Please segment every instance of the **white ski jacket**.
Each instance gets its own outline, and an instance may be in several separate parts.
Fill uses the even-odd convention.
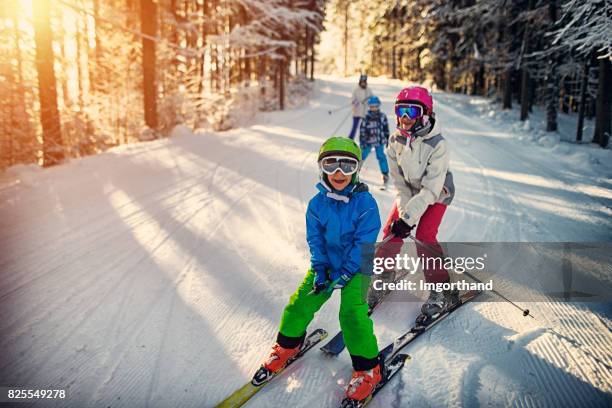
[[[366,111],[367,99],[373,95],[373,94],[369,87],[367,87],[364,89],[359,86],[357,86],[352,95],[352,113],[353,117],[357,117],[364,118]]]
[[[386,151],[389,162],[390,173],[397,190],[396,202],[400,217],[409,225],[416,225],[428,206],[437,202],[449,205],[453,199],[455,191],[452,174],[449,170],[449,152],[445,140],[440,133],[420,135],[416,134],[409,138],[396,131],[391,136]]]

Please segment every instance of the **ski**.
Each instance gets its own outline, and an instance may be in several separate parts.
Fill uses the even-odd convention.
[[[305,339],[301,349],[295,357],[289,360],[283,369],[276,373],[271,373],[263,367],[259,367],[252,380],[237,390],[224,400],[217,405],[216,408],[222,408],[239,407],[243,405],[268,383],[281,374],[292,364],[299,359],[308,351],[328,336],[328,333],[323,329],[319,328],[310,333]]]
[[[363,400],[356,400],[345,397],[341,403],[341,408],[358,408],[365,407],[376,395],[391,379],[396,374],[402,369],[406,361],[410,359],[409,354],[398,354],[390,360],[385,362],[385,366],[383,371],[384,377],[369,396]]]
[[[464,304],[470,301],[480,294],[482,292],[476,291],[469,291],[459,296],[460,302],[458,303],[452,308],[444,312],[434,320],[425,326],[419,326],[415,324],[410,330],[396,338],[394,342],[385,347],[380,353],[385,360],[393,359],[399,352],[401,350],[420,335],[430,329]]]

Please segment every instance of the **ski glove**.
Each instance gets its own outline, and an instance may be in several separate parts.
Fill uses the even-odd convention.
[[[355,275],[350,273],[343,269],[340,273],[332,273],[332,281],[326,289],[326,292],[331,292],[335,289],[342,289],[353,277]]]
[[[399,238],[404,239],[410,235],[410,233],[414,227],[407,224],[402,218],[398,218],[398,219],[394,221],[391,225],[391,230],[392,234]]]
[[[313,283],[313,291],[311,291],[315,294],[318,294],[326,289],[329,283],[327,272],[326,273],[325,269],[321,270],[315,271],[315,275]]]

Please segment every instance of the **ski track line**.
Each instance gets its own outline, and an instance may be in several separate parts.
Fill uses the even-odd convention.
[[[501,199],[498,194],[492,193],[491,180],[486,174],[486,168],[476,155],[470,155],[462,149],[456,149],[456,152],[463,157],[463,161],[465,164],[472,163],[472,167],[477,167],[482,182],[486,189],[487,194],[485,196],[489,200],[494,201],[493,211],[497,211],[499,215],[503,215],[502,208],[507,208],[502,203]],[[450,115],[455,117],[465,123],[467,122],[464,116],[453,110],[447,106],[441,105],[442,108],[450,112]],[[515,234],[517,238],[517,241],[521,241],[521,228],[520,223],[510,223],[515,229]],[[519,209],[519,205],[514,199],[511,203],[515,209]],[[487,222],[485,233],[488,234],[490,222]],[[483,234],[480,235],[484,239],[487,235]],[[508,190],[503,187],[505,192],[508,193]],[[504,200],[504,204],[508,204],[508,202]],[[499,191],[499,189],[495,189],[495,191]]]
[[[521,214],[529,219],[531,225],[540,227],[529,211],[525,211],[524,205],[518,201],[516,197],[511,192],[504,182],[501,181],[496,183],[499,188],[504,191],[506,197],[510,199],[515,209],[521,208]],[[480,147],[487,148],[495,151],[497,157],[505,157],[509,149],[505,149],[493,141],[483,141],[479,140],[478,143]],[[468,120],[465,116],[461,114],[451,107],[443,104],[442,107],[452,116],[462,123],[467,124]],[[477,156],[473,156],[473,160],[478,163],[479,172],[481,172],[484,180],[488,183],[491,178],[487,176],[488,169]],[[518,234],[517,241],[522,241],[523,233],[522,220],[515,223],[517,224]],[[483,125],[481,129],[483,134],[496,130],[489,127],[486,130]],[[550,234],[549,230],[549,236],[556,236]],[[467,126],[468,130],[471,126]],[[461,154],[465,154],[461,150]],[[499,198],[496,197],[499,203]]]
[[[205,174],[183,188],[180,182],[169,183],[158,190],[153,190],[135,197],[122,204],[117,207],[95,215],[80,225],[88,229],[92,229],[94,233],[105,230],[106,224],[101,226],[97,229],[93,229],[96,225],[102,223],[111,217],[116,217],[124,207],[137,203],[141,203],[149,205],[163,202],[169,198],[173,198],[177,194],[183,193],[188,191],[195,186],[199,185],[200,180],[209,175]],[[13,258],[9,258],[4,262],[0,266],[3,267],[10,262],[23,257],[40,254],[40,249],[48,247],[49,242],[44,242],[39,245],[34,247],[28,252],[17,254],[13,254]],[[63,230],[59,235],[59,241],[76,241],[79,237],[75,238],[75,229],[68,225],[63,225]],[[39,232],[41,235],[57,235],[57,228],[53,225],[49,225],[46,229]],[[143,212],[143,210],[135,210],[125,215],[126,221],[133,216]],[[7,239],[13,240],[20,237],[18,233],[16,238],[14,235]],[[145,200],[151,196],[156,195],[153,200]],[[30,234],[27,230],[21,234],[23,235]],[[160,191],[167,191],[167,193],[160,195]],[[96,201],[100,197],[96,197],[91,199]],[[79,234],[84,234],[84,231],[79,230]],[[89,214],[89,210],[84,210],[87,214]],[[53,234],[46,234],[49,230]],[[82,205],[82,207],[88,207],[88,205]]]
[[[81,293],[81,287],[86,288],[94,288],[99,277],[104,276],[108,276],[106,272],[114,270],[116,266],[122,264],[124,259],[128,259],[132,256],[131,252],[122,248],[119,250],[124,252],[124,256],[119,258],[112,258],[111,266],[105,265],[103,272],[92,276],[90,269],[85,268],[83,272],[75,277],[72,270],[65,268],[66,272],[55,277],[60,278],[64,275],[69,275],[70,277],[75,283],[71,288],[73,293]],[[65,263],[45,272],[39,276],[20,286],[20,288],[27,289],[33,282],[62,268],[66,264]],[[14,290],[10,293],[6,294],[0,298],[0,301],[4,301],[7,296],[19,294],[19,292]],[[129,231],[122,231],[114,236],[116,237],[125,234],[134,229],[130,229]],[[204,207],[211,199],[207,199],[200,202]],[[47,315],[51,315],[53,310],[53,309],[46,309]],[[90,251],[77,258],[78,259],[83,258],[92,251]],[[85,277],[90,276],[90,280],[82,281]],[[148,217],[148,221],[154,220],[156,217]],[[151,240],[152,242],[158,237],[154,236]],[[43,303],[44,299],[40,299],[39,304]],[[36,309],[36,305],[30,309]],[[72,293],[68,296],[72,298]],[[173,222],[169,219],[168,223]],[[140,245],[135,244],[138,248]],[[175,214],[178,216],[182,214]],[[165,226],[165,224],[160,225]]]
[[[21,187],[22,191],[32,193],[34,196],[29,199],[28,204],[37,208],[42,207],[46,207],[48,198],[47,191],[41,193],[35,189],[41,187],[39,183],[33,186]],[[118,157],[125,158],[130,158],[139,155],[151,152],[155,150],[170,149],[174,147],[167,142],[154,148],[143,149],[135,154],[125,154],[122,152],[119,154],[111,152],[105,152],[105,154],[114,154]],[[46,173],[42,173],[40,183],[45,182],[60,170],[64,172],[65,168],[58,168],[56,169],[46,169]],[[87,156],[78,160],[86,160],[87,162],[84,167],[88,170],[87,167],[91,167],[95,170],[101,166],[90,165],[89,163],[97,163],[97,156]],[[13,220],[19,222],[43,219],[47,216],[39,212],[34,214],[34,219],[30,216],[23,216],[23,219],[19,219]],[[110,171],[109,176],[121,175],[125,169],[121,165]],[[66,185],[59,185],[63,187],[60,192],[71,190],[75,187],[74,184],[68,184]],[[79,185],[91,183],[91,179],[86,177],[78,179]],[[143,143],[130,145],[130,147],[139,148],[143,146]],[[83,170],[77,161],[76,170]],[[81,203],[72,206],[72,208],[81,208]],[[169,169],[165,169],[158,171],[161,172]],[[154,160],[156,156],[152,156]]]
[[[128,280],[128,278],[133,279],[139,270],[138,268],[134,268],[127,272],[96,302],[90,307],[82,313],[80,318],[72,328],[64,333],[63,338],[55,347],[47,353],[48,355],[41,364],[36,367],[36,371],[41,371],[57,352],[68,343],[68,339],[93,316],[93,311],[104,304],[108,299],[110,294],[115,292],[121,283]],[[164,245],[171,236],[173,232],[177,230],[183,223],[177,222],[178,226],[170,234],[166,235],[158,245],[149,253],[143,254],[134,265],[138,265],[146,258],[151,258],[156,251]],[[145,318],[151,314],[155,307],[148,309],[139,321],[142,322],[137,327],[143,326]],[[89,298],[84,298],[82,303],[88,302]],[[59,326],[56,330],[64,329]],[[127,294],[131,292],[126,290]],[[170,290],[168,287],[165,291]],[[119,322],[114,323],[119,325]],[[199,208],[196,213],[200,211]]]
[[[28,284],[33,282],[39,278],[50,273],[54,272],[58,269],[65,265],[65,261],[49,271],[42,274],[38,277],[33,279],[32,280],[21,285],[12,292],[20,288],[25,288]],[[183,188],[180,188],[178,192],[186,192],[194,186],[199,184],[199,180],[207,176],[198,177],[196,182],[189,185]],[[129,229],[130,231],[135,229],[135,227],[148,223],[153,219],[157,212],[156,212],[150,216],[146,216],[143,222],[137,224],[132,228]],[[173,203],[169,203],[171,204],[159,210],[159,212],[166,211],[177,206]],[[142,205],[143,209],[139,211],[135,211],[134,213],[145,213],[148,207],[149,209],[151,202],[148,206]],[[126,231],[119,231],[118,233],[112,234],[111,239],[126,233]],[[181,205],[186,198],[182,196],[182,198],[177,199],[178,204]],[[205,193],[199,193],[187,198],[196,197],[200,197],[205,195]],[[136,197],[128,203],[122,205],[122,207],[130,204],[137,200],[140,197]],[[158,203],[167,197],[163,196],[164,197],[158,200],[153,200],[154,203]],[[90,251],[85,253],[82,257],[83,257],[91,252],[95,252],[95,247]],[[171,196],[176,195],[171,190],[167,196]],[[5,294],[0,297],[0,302],[4,300],[4,297],[8,294]],[[94,243],[98,243],[100,239],[93,239]],[[215,171],[211,172],[213,177],[216,170],[217,169],[215,167]],[[208,201],[213,198],[211,196]],[[81,257],[78,257],[77,260],[81,258]],[[85,275],[84,273],[79,276]],[[217,163],[217,168],[219,166]],[[73,278],[75,276],[70,276]]]
[[[80,215],[85,214],[84,220],[86,224],[96,221],[97,217],[89,217],[89,213],[87,209],[91,203],[96,201],[99,197],[94,197],[86,196],[91,200],[87,202],[79,201],[77,203],[67,207],[63,207],[63,212]],[[49,216],[40,212],[34,212],[36,213],[24,215],[17,217],[13,223],[11,228],[21,232],[21,224],[33,222],[37,224],[42,223],[41,220],[44,220]],[[28,203],[30,207],[38,208],[48,206],[48,202],[49,198],[47,194],[40,193],[40,188],[37,189],[37,185],[28,190],[23,193],[35,196],[40,196],[40,205],[33,205],[32,197],[29,198]],[[57,196],[66,196],[67,190],[72,191],[75,187],[74,183],[64,187],[63,183],[53,187],[57,189],[55,192]],[[165,168],[153,172],[153,176],[163,174],[181,166],[176,166],[171,169]],[[134,199],[159,193],[159,189],[147,191]],[[91,184],[91,180],[79,180],[79,188],[84,184],[88,186],[84,189],[89,192],[91,191],[87,187]],[[104,174],[111,178],[117,173],[112,171],[110,174]],[[173,185],[173,183],[167,183],[163,188]],[[136,163],[133,165],[142,165],[142,163]],[[95,193],[100,190],[94,190]],[[71,198],[69,194],[66,197]],[[113,212],[112,209],[107,212]],[[124,171],[123,167],[119,167]]]
[[[59,238],[63,243],[65,239],[69,244],[81,241],[83,234],[90,239],[87,243],[97,243],[104,233],[108,233],[109,225],[108,220],[109,216],[117,217],[123,207],[135,202],[141,197],[135,197],[133,200],[120,206],[117,211],[111,210],[96,217],[96,221],[92,222],[91,225],[95,226],[100,223],[106,222],[97,228],[92,228],[91,231],[80,231],[76,236],[74,230],[69,227],[65,227],[71,232],[61,236]],[[14,262],[15,257],[17,259],[33,254],[35,260],[37,256],[44,259],[45,251],[39,251],[49,245],[47,241],[47,245],[43,244],[28,253],[15,255],[13,259],[8,259],[2,266]],[[151,202],[145,201],[148,207],[152,204],[161,203],[169,197],[173,197],[177,194],[186,192],[198,183],[193,184],[175,191],[170,191],[167,196],[163,196],[158,199]],[[139,216],[147,211],[145,208],[140,210],[135,210],[125,215],[122,219],[128,227],[132,226],[136,227],[140,223],[130,224],[132,217]],[[176,206],[175,201],[180,204],[184,197],[178,197],[167,203],[167,207],[162,207],[162,211]],[[56,258],[63,258],[66,254],[60,253]],[[86,224],[85,228],[89,230],[91,224]],[[148,221],[151,217],[146,217],[143,221]],[[54,231],[57,229],[49,227]],[[117,233],[110,236],[115,237]],[[47,265],[49,260],[45,259]]]
[[[151,213],[147,215],[146,208],[134,213],[140,217],[133,225],[130,219],[121,219],[126,225],[127,230],[118,230],[111,227],[111,223],[90,234],[87,234],[88,240],[79,242],[75,247],[82,250],[77,252],[70,250],[70,245],[63,245],[64,252],[58,250],[56,256],[44,262],[44,258],[45,254],[40,255],[41,263],[32,268],[34,270],[44,270],[46,266],[49,269],[5,292],[0,297],[0,302],[4,301],[6,297],[19,294],[22,289],[26,289],[33,283],[49,275],[59,271],[61,276],[73,272],[67,268],[65,273],[61,274],[66,264],[74,263],[84,259],[88,259],[90,255],[95,255],[96,249],[101,241],[106,242],[112,242],[117,238],[123,236],[139,227],[148,225],[155,216],[160,213],[164,213],[178,205],[182,205],[186,199],[200,197],[206,194],[195,194],[190,197],[185,197],[177,199],[177,203],[172,203],[165,207],[155,210]],[[211,202],[213,197],[208,197],[205,201]],[[76,244],[79,238],[76,238],[71,241]],[[74,279],[74,275],[70,274],[71,278]],[[43,262],[45,267],[42,266]]]
[[[573,347],[578,353],[581,353],[587,358],[583,365],[576,361],[578,367],[582,369],[586,363],[591,372],[596,373],[600,373],[604,376],[603,380],[608,384],[612,383],[612,370],[610,361],[607,362],[603,361],[593,353],[583,349],[590,348],[597,352],[596,354],[604,357],[609,360],[612,354],[612,350],[604,345],[611,344],[610,333],[600,329],[606,329],[603,327],[594,327],[593,313],[587,309],[583,309],[573,305],[568,305],[561,303],[551,302],[549,306],[561,320],[556,325],[552,322],[548,322],[551,327],[556,326],[562,336],[567,336],[567,338],[560,338],[558,333],[550,332],[550,334],[558,339],[563,345],[570,355],[575,355],[569,347]],[[582,372],[584,378],[590,379],[586,372]],[[572,318],[567,319],[563,317],[571,314]],[[568,331],[568,334],[563,334],[562,331]],[[594,321],[601,324],[599,320]],[[587,320],[588,315],[591,320]],[[604,333],[607,333],[607,339]]]
[[[144,258],[144,257],[143,256],[143,258]]]
[[[171,319],[174,312],[177,296],[177,288],[184,280],[188,273],[184,268],[180,277],[173,285],[171,295],[171,301],[167,311],[161,337],[159,344],[158,351],[155,357],[154,356],[155,362],[149,383],[145,393],[145,407],[150,407],[152,402],[153,394],[159,385],[159,381],[163,354],[166,344],[169,329],[172,321]]]
[[[574,360],[574,363],[577,363],[571,351],[564,345],[562,347],[565,352],[563,353],[565,357],[561,357],[561,353],[557,349],[553,349],[549,347],[544,348],[547,352],[548,357],[555,361],[560,365],[567,362],[567,359]],[[519,159],[530,167],[533,174],[538,174],[538,171],[533,171],[535,168],[541,172],[544,172],[544,168],[540,166],[536,166],[511,151],[511,155],[516,159]],[[501,186],[514,203],[516,208],[518,207],[518,203],[516,199],[508,190],[505,186]],[[579,368],[582,366],[579,364],[575,364],[584,379],[588,379],[583,370]],[[539,228],[543,228],[547,230],[548,236],[556,236],[551,234],[551,231],[541,224],[535,224],[533,225],[538,225]],[[498,150],[502,147],[492,141],[488,144]],[[533,221],[533,216],[527,212],[522,212],[529,218]],[[551,177],[550,170],[545,170],[549,177]],[[562,390],[567,393],[570,388]],[[480,163],[479,166],[482,170],[483,167]],[[503,153],[507,153],[506,149]],[[563,184],[567,186],[567,182]],[[569,400],[576,402],[570,398]]]
[[[116,364],[106,373],[105,378],[110,379],[114,377],[116,371],[119,367],[120,360],[118,360],[125,352],[128,343],[132,341],[137,335],[141,333],[145,326],[143,321],[138,330],[133,332],[129,339],[124,339],[122,342],[125,346],[115,347],[115,353],[114,351]],[[218,163],[211,175],[207,190],[210,192],[210,189],[213,184],[215,175],[220,167]],[[204,241],[208,241],[221,225],[221,223],[217,223],[213,230],[209,233]],[[193,256],[183,268],[183,270],[190,268],[195,260]],[[108,380],[99,385],[99,387],[94,391],[93,395],[98,394],[103,386],[108,382]],[[194,247],[200,244],[200,239],[193,244]],[[148,312],[144,317],[147,319],[152,315]],[[171,289],[176,289],[177,285],[173,285]],[[226,213],[223,218],[217,218],[217,220],[225,219]],[[142,321],[146,319],[141,318],[138,320]],[[245,195],[251,192],[249,189]],[[173,231],[169,236],[173,235]],[[182,224],[184,225],[188,220]],[[228,212],[232,209],[230,208]],[[176,290],[173,292],[176,293]]]
[[[605,208],[609,210],[609,204],[604,203],[582,188],[579,183],[571,184],[560,174],[536,161],[521,155],[513,149],[507,149],[508,146],[501,146],[501,143],[505,145],[510,144],[510,147],[516,147],[523,148],[512,139],[507,141],[502,141],[498,143],[494,140],[485,140],[486,144],[499,152],[498,157],[512,156],[512,158],[520,161],[523,166],[533,170],[528,174],[539,175],[545,179],[558,181],[564,189],[568,191],[579,190],[586,197],[590,200],[590,205],[588,205],[588,210]],[[480,121],[484,125],[479,129],[484,134],[491,132],[495,133],[499,130],[486,119]],[[464,117],[451,106],[446,106],[446,109],[452,110],[455,116],[460,118]],[[600,187],[598,183],[592,183]],[[593,182],[592,178],[588,180]],[[559,187],[554,189],[558,191]]]
[[[459,149],[456,150],[463,158],[464,164],[468,164],[467,157],[472,162],[472,166],[478,168],[479,173],[478,175],[482,183],[486,190],[485,196],[491,205],[492,212],[502,214],[502,208],[500,205],[501,201],[497,194],[492,192],[491,183],[484,173],[483,169],[484,169],[483,165],[476,159]],[[479,240],[484,241],[490,238],[489,232],[491,228],[491,223],[489,220],[485,225],[480,235]],[[520,236],[520,231],[517,230],[517,235]],[[461,220],[465,222],[465,219]]]

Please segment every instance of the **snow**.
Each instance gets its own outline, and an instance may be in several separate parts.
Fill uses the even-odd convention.
[[[184,127],[174,129],[173,138],[117,147],[105,153],[44,170],[25,166],[9,169],[0,182],[1,269],[0,300],[0,385],[68,389],[69,399],[56,405],[120,407],[213,406],[250,378],[272,345],[282,308],[309,266],[303,214],[317,182],[316,153],[320,144],[346,115],[342,110],[329,116],[328,111],[346,103],[355,81],[324,76],[317,81],[311,100],[299,108],[260,114],[251,126],[223,132],[199,131],[194,134]],[[610,406],[612,390],[612,328],[610,304],[583,303],[533,303],[528,306],[537,320],[526,318],[505,302],[470,303],[406,349],[413,357],[401,373],[370,406]],[[474,107],[480,100],[437,92],[435,100],[439,126],[450,143],[457,195],[439,231],[443,241],[610,241],[612,237],[611,151],[559,142],[548,148],[519,135],[529,135],[530,126],[521,130]],[[248,406],[335,406],[340,399],[352,369],[346,352],[334,361],[313,350],[275,383],[258,393]],[[387,302],[373,316],[380,346],[410,326],[419,308],[417,303]],[[366,161],[362,175],[376,198],[384,220],[391,207],[393,192],[379,190],[381,179],[374,155]],[[402,83],[373,77],[370,82],[390,118],[392,101]],[[310,325],[337,331],[338,295],[333,297]],[[347,120],[339,133],[348,133],[350,124]]]

